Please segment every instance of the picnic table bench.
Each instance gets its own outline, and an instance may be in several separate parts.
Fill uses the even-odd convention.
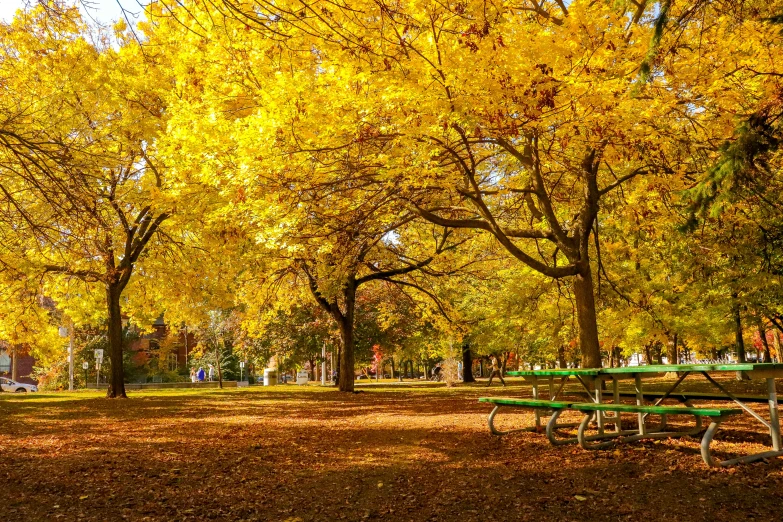
[[[782,455],[778,405],[774,379],[783,377],[783,364],[761,363],[744,363],[727,365],[655,365],[617,368],[536,370],[508,372],[511,376],[521,376],[533,384],[533,399],[502,397],[487,397],[478,400],[495,405],[489,417],[490,432],[497,436],[520,430],[500,431],[494,425],[496,415],[504,407],[533,409],[535,416],[535,426],[530,429],[541,432],[541,418],[547,415],[546,436],[555,445],[578,443],[585,449],[595,450],[612,446],[618,441],[630,441],[648,438],[665,438],[699,434],[702,429],[702,418],[709,419],[710,423],[701,439],[701,455],[708,466],[724,466]],[[773,450],[716,462],[710,452],[710,445],[721,422],[747,412],[769,429]],[[767,382],[767,397],[732,394],[707,372],[736,372],[738,378],[764,378]],[[666,374],[675,371],[679,378],[665,391],[644,391],[642,385],[642,378]],[[701,375],[718,390],[714,393],[676,391],[686,377],[693,374]],[[567,401],[560,398],[566,383],[573,378],[581,384],[590,402]],[[667,419],[669,415],[692,415],[696,422],[692,430],[685,431],[667,431]],[[564,411],[578,411],[584,415],[580,423],[562,424],[557,421]],[[622,430],[620,414],[636,413],[639,426],[633,430]],[[733,402],[737,407],[697,407],[692,405],[693,400]],[[745,403],[769,403],[769,420],[765,419]],[[577,436],[563,439],[555,436],[559,428],[578,426]],[[619,391],[618,380],[634,379],[634,392]],[[549,383],[549,399],[542,399],[539,394],[539,384],[543,381]],[[648,426],[645,421],[649,415],[659,415],[661,420],[657,426]],[[666,398],[680,401],[685,406],[670,406],[661,404]],[[623,404],[620,398],[634,397],[637,404]],[[587,431],[594,422],[599,434],[588,435]],[[612,390],[604,390],[602,382],[612,381]],[[608,433],[604,427],[614,423],[614,432]],[[613,396],[613,402],[604,402],[604,394]],[[655,401],[651,405],[644,401]]]

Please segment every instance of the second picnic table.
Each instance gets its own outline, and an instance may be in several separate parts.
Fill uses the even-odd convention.
[[[621,430],[619,416],[622,411],[638,414],[638,426],[631,438],[660,438],[678,434],[661,429],[649,431],[645,424],[645,418],[651,414],[660,414],[662,419],[661,427],[665,426],[667,414],[681,413],[695,415],[697,420],[697,430],[701,429],[701,417],[709,418],[713,421],[702,443],[702,453],[707,463],[713,465],[707,448],[718,424],[730,415],[744,412],[752,416],[769,430],[772,450],[716,463],[723,466],[782,455],[778,405],[775,380],[783,377],[783,364],[765,363],[742,363],[738,364],[707,364],[655,365],[589,369],[571,368],[506,372],[510,376],[520,376],[532,384],[533,400],[526,403],[535,410],[535,430],[542,430],[541,418],[544,412],[551,413],[547,427],[547,434],[553,443],[566,443],[575,441],[571,439],[558,442],[551,433],[554,429],[570,425],[557,423],[557,417],[566,409],[583,410],[594,417],[598,430],[598,436],[584,437],[583,447],[590,441],[630,434]],[[733,394],[709,373],[736,373],[738,378],[765,379],[767,396],[762,397]],[[677,391],[683,381],[691,375],[703,377],[715,388],[716,394]],[[591,403],[571,403],[560,400],[566,384],[572,379],[578,382],[590,398]],[[663,392],[644,391],[644,379],[673,372],[677,374],[677,379]],[[735,403],[740,410],[692,408],[693,400],[724,401]],[[497,406],[490,415],[490,428],[494,434],[504,434],[494,428],[494,417],[501,406],[515,406],[509,402],[502,404],[500,399],[489,398],[483,402],[493,402]],[[769,421],[747,406],[753,402],[766,402],[769,408]],[[658,406],[668,397],[686,404],[686,408],[677,408]],[[634,382],[634,392],[622,392],[618,381],[627,379]],[[615,407],[623,397],[635,398],[636,406],[626,405]],[[541,399],[541,384],[548,385],[548,400]],[[615,424],[614,434],[604,434],[604,424]],[[611,390],[604,390],[601,382],[612,381]],[[654,401],[653,405],[645,405],[645,400]],[[601,447],[607,444],[599,444],[594,447]],[[612,402],[605,402],[611,396]]]

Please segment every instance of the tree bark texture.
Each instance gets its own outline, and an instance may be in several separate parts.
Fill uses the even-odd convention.
[[[735,302],[733,309],[735,328],[735,340],[737,352],[738,362],[742,363],[746,362],[746,355],[743,334],[741,316],[739,303]],[[736,293],[733,297],[736,299]]]
[[[580,346],[582,354],[582,367],[587,368],[601,368],[602,362],[597,327],[597,318],[595,308],[594,291],[591,271],[589,266],[574,278],[574,285],[573,285],[579,331]]]
[[[464,342],[462,346],[462,355],[463,377],[463,383],[469,383],[476,382],[476,381],[473,375],[472,356],[469,342]]]
[[[761,323],[759,323],[758,328],[759,335],[764,349],[764,362],[771,362],[772,358],[771,357],[771,353],[769,344],[766,335],[766,331]]]
[[[350,281],[343,292],[345,301],[345,312],[341,314],[342,318],[337,320],[340,332],[342,347],[342,358],[340,362],[339,379],[339,391],[346,392],[354,392],[355,347],[354,330],[354,315],[356,288]]]
[[[120,300],[122,288],[119,284],[114,283],[106,284],[106,292],[108,312],[108,334],[109,348],[111,363],[111,370],[109,386],[107,392],[107,398],[127,398],[124,383],[123,352],[122,323]]]
[[[678,334],[674,332],[672,343],[669,349],[668,360],[669,358],[669,364],[678,364]]]

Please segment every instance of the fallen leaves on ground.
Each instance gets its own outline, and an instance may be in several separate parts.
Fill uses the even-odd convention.
[[[525,431],[498,438],[490,435],[485,421],[490,408],[475,399],[486,394],[530,396],[529,387],[484,390],[471,387],[420,390],[380,387],[358,395],[289,386],[273,392],[260,388],[183,394],[143,393],[122,401],[93,398],[1,397],[0,402],[0,449],[4,461],[0,471],[0,502],[5,516],[15,520],[287,520],[291,521],[346,520],[424,521],[429,520],[702,520],[777,519],[783,488],[783,462],[779,459],[722,470],[707,469],[699,455],[697,438],[629,443],[607,451],[587,452],[575,447],[551,447],[543,435]],[[716,451],[728,453],[762,451],[765,438],[762,427],[748,416],[728,423],[715,442]],[[497,418],[507,427],[532,424],[533,415],[512,411]]]

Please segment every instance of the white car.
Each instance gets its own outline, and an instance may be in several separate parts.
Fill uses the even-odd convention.
[[[9,392],[23,393],[24,392],[38,392],[37,386],[28,384],[20,383],[7,378],[0,378],[0,387],[2,391]]]

